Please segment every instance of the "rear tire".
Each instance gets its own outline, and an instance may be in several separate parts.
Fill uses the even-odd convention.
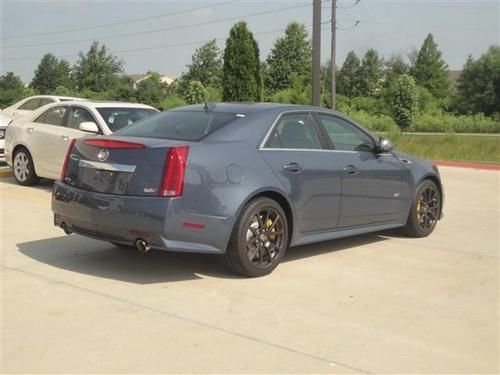
[[[31,186],[35,185],[39,182],[39,178],[36,174],[32,157],[27,149],[23,147],[18,149],[15,153],[13,159],[13,168],[14,176],[18,184],[25,186]]]
[[[268,198],[262,197],[252,201],[245,206],[236,222],[224,257],[226,265],[234,272],[249,277],[257,277],[269,274],[276,268],[283,257],[288,246],[288,221],[285,212],[277,202]]]
[[[441,196],[437,185],[431,180],[428,179],[421,182],[417,188],[416,196],[411,208],[406,225],[402,229],[404,234],[413,237],[425,237],[431,234],[435,228],[441,212]]]

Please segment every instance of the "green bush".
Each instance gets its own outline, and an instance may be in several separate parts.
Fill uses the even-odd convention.
[[[466,115],[455,116],[442,112],[437,114],[425,113],[417,117],[414,123],[413,131],[418,132],[432,132],[455,133],[500,133],[500,122],[498,119],[487,117],[482,114],[465,116]]]
[[[350,104],[351,110],[356,112],[361,111],[369,113],[375,115],[388,115],[390,112],[388,104],[382,99],[371,97],[356,97],[351,99]]]
[[[187,104],[185,100],[181,97],[177,95],[174,94],[169,96],[160,103],[160,108],[161,106],[164,110],[168,110],[177,107],[183,106]]]
[[[360,124],[365,127],[375,132],[379,132],[390,133],[398,132],[398,127],[394,121],[390,116],[384,115],[373,115],[368,113],[364,111],[354,111],[349,115]]]

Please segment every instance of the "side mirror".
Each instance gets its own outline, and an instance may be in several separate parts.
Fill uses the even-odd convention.
[[[92,122],[83,122],[79,124],[79,130],[80,130],[91,133],[98,133],[99,131],[99,129],[96,123]]]
[[[387,139],[381,138],[379,141],[378,150],[379,148],[379,153],[390,153],[393,151],[394,147],[392,143],[392,142]]]

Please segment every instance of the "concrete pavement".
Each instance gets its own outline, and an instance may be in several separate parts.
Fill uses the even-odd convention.
[[[446,192],[445,217],[428,239],[411,239],[388,233],[361,236],[289,249],[285,260],[271,276],[257,279],[238,278],[227,272],[215,256],[151,252],[144,256],[135,251],[116,248],[112,245],[74,235],[66,236],[52,225],[49,181],[35,188],[18,187],[11,177],[0,179],[1,295],[1,373],[183,373],[187,372],[284,373],[499,373],[499,182],[500,172],[442,167]]]

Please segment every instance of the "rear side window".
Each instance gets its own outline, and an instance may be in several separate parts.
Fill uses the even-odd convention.
[[[322,149],[321,144],[312,119],[308,114],[295,114],[291,115],[286,115],[281,118],[276,126],[274,131],[266,145],[267,148],[309,149]]]
[[[38,108],[45,105],[50,104],[54,102],[52,99],[46,98],[41,98],[37,106],[37,108]]]
[[[164,112],[121,130],[116,133],[120,135],[178,140],[189,141],[197,141],[228,124],[237,118],[235,114],[215,112],[187,111],[171,111]]]
[[[18,109],[23,110],[28,110],[32,111],[40,107],[39,103],[40,101],[40,99],[39,98],[35,98],[27,101],[18,108]]]

